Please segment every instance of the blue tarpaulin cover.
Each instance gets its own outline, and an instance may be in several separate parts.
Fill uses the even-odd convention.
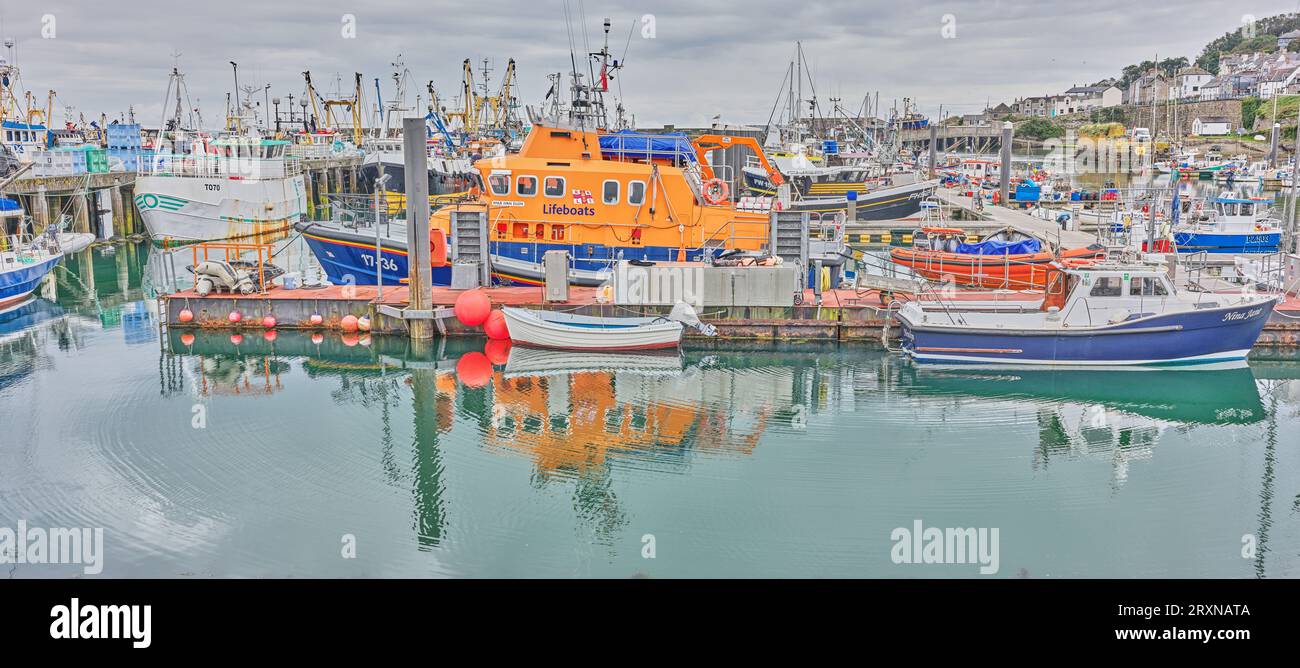
[[[696,157],[695,149],[684,133],[676,133],[657,135],[644,134],[629,130],[625,130],[601,136],[599,140],[603,156],[614,157],[646,158],[648,154],[651,159],[680,161],[685,160],[694,161]]]
[[[960,244],[956,252],[961,254],[982,255],[1002,255],[1031,254],[1041,252],[1041,241],[1032,238],[1016,242],[1010,242],[991,240],[973,244],[968,243]]]

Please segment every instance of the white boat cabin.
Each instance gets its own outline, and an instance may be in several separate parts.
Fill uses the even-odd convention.
[[[48,130],[44,125],[23,123],[7,120],[0,124],[0,139],[15,155],[21,162],[30,162],[36,153],[47,148],[48,144]]]
[[[1018,304],[1005,301],[928,303],[912,302],[906,307],[920,317],[919,322],[934,324],[958,324],[987,329],[1046,329],[1102,326],[1173,311],[1182,311],[1203,306],[1217,306],[1222,295],[1212,295],[1210,300],[1205,295],[1180,292],[1168,277],[1164,266],[1099,264],[1082,267],[1063,269],[1049,280],[1044,300]]]

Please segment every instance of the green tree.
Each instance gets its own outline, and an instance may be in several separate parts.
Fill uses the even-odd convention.
[[[1021,138],[1041,140],[1057,137],[1063,137],[1065,133],[1065,128],[1046,119],[1036,118],[1024,122],[1015,128],[1014,136]]]
[[[1256,97],[1248,97],[1241,100],[1241,109],[1242,127],[1249,129],[1253,128],[1255,120],[1262,102],[1262,100]]]
[[[1091,123],[1112,123],[1110,122],[1124,123],[1126,118],[1122,107],[1118,106],[1095,109],[1090,112],[1089,119]]]

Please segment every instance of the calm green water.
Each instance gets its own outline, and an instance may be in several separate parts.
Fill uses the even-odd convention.
[[[141,248],[119,247],[111,255],[93,249],[60,271],[50,299],[0,319],[0,526],[104,527],[104,577],[484,576],[778,576],[977,577],[977,565],[893,564],[891,532],[901,526],[998,528],[1000,577],[1295,577],[1300,571],[1300,362],[1259,359],[1250,368],[1202,372],[945,372],[917,368],[892,353],[866,346],[763,345],[692,349],[679,357],[511,356],[483,388],[465,385],[481,341],[459,341],[415,351],[402,339],[355,340],[280,332],[273,342],[253,332],[234,343],[229,333],[159,333]],[[7,566],[13,577],[74,577],[79,566]],[[345,535],[355,538],[356,559],[342,557]],[[1257,546],[1252,559],[1241,555],[1247,533]],[[654,559],[642,556],[652,535]]]

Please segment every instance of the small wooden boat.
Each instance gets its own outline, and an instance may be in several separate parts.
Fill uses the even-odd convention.
[[[532,346],[564,350],[640,350],[674,348],[680,344],[684,330],[683,321],[672,317],[598,317],[559,312],[503,307],[502,311],[505,317],[510,337],[514,343]]]
[[[913,248],[895,248],[890,251],[890,261],[907,267],[924,278],[935,281],[952,281],[959,284],[990,288],[1021,289],[1043,289],[1046,285],[1051,263],[1057,259],[1066,262],[1099,259],[1105,256],[1105,247],[1095,244],[1088,247],[1064,250],[1057,254],[1044,249],[1039,241],[1031,238],[1012,241],[988,239],[976,244],[965,243],[965,231],[955,228],[921,228],[927,237]]]

